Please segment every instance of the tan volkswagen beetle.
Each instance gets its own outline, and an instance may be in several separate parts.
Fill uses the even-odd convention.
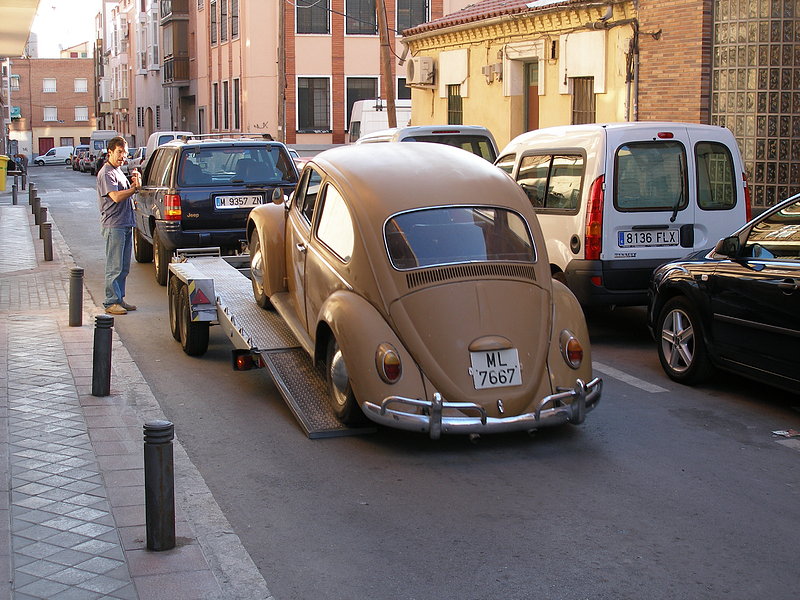
[[[579,424],[600,399],[602,381],[592,376],[589,336],[582,311],[571,291],[551,278],[541,230],[527,196],[506,174],[484,160],[462,150],[436,144],[379,144],[343,147],[326,151],[307,162],[293,196],[286,202],[277,193],[272,203],[252,209],[247,227],[255,301],[265,308],[278,310],[308,353],[325,367],[330,397],[336,416],[346,424],[357,424],[365,418],[386,426],[427,433],[433,438],[452,433],[476,434],[524,430],[568,423]]]

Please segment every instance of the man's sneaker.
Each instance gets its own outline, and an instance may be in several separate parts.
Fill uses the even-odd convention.
[[[116,315],[122,315],[127,314],[128,310],[120,304],[114,304],[105,308],[105,312],[109,314]]]
[[[118,304],[127,311],[134,311],[138,309],[135,305],[129,304],[123,301]]]

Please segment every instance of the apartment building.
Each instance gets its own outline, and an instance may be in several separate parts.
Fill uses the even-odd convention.
[[[12,120],[9,129],[9,149],[25,154],[30,160],[56,146],[86,144],[94,127],[95,110],[94,101],[94,77],[93,60],[89,58],[70,58],[44,59],[23,57],[11,59],[9,72],[3,75],[8,78],[8,86],[3,85],[3,95],[10,89],[10,98],[4,98],[4,103],[11,107]]]

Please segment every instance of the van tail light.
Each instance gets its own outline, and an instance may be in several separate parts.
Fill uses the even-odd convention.
[[[164,220],[171,221],[178,221],[182,219],[181,199],[179,194],[164,194]]]
[[[742,177],[744,186],[744,196],[746,215],[746,222],[748,222],[752,219],[752,215],[751,194],[747,177],[747,173],[742,173]]]
[[[376,365],[379,375],[383,381],[389,384],[394,384],[399,380],[402,374],[402,368],[400,358],[396,349],[390,343],[381,343],[378,347],[376,353]]]
[[[604,176],[600,175],[590,186],[586,225],[584,248],[585,256],[585,260],[599,260],[602,249],[602,226],[604,195]]]

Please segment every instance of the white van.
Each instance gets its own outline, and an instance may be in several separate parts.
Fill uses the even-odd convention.
[[[33,160],[36,165],[42,166],[46,164],[62,164],[71,165],[72,154],[74,150],[74,146],[58,146],[50,149],[44,154],[38,156]]]
[[[495,164],[512,176],[524,189],[534,206],[545,236],[553,276],[567,284],[583,305],[646,305],[649,276],[658,265],[711,246],[750,219],[750,200],[742,160],[735,138],[728,129],[716,126],[666,122],[626,122],[552,127],[525,133],[512,140],[501,152]]]
[[[185,136],[193,136],[194,134],[189,131],[158,131],[160,132],[155,132],[150,135],[146,144],[143,158],[138,167],[142,172],[149,157],[152,156],[154,151],[157,147]]]
[[[494,137],[487,128],[480,126],[442,125],[429,125],[425,126],[413,126],[393,128],[382,130],[361,136],[356,143],[358,144],[384,142],[425,142],[445,144],[463,149],[492,162],[496,160],[498,150]]]
[[[385,101],[378,99],[360,100],[355,102],[352,109],[348,135],[348,142],[353,143],[363,136],[389,127],[388,114]],[[411,100],[395,100],[396,127],[404,127],[409,123],[411,116]]]

